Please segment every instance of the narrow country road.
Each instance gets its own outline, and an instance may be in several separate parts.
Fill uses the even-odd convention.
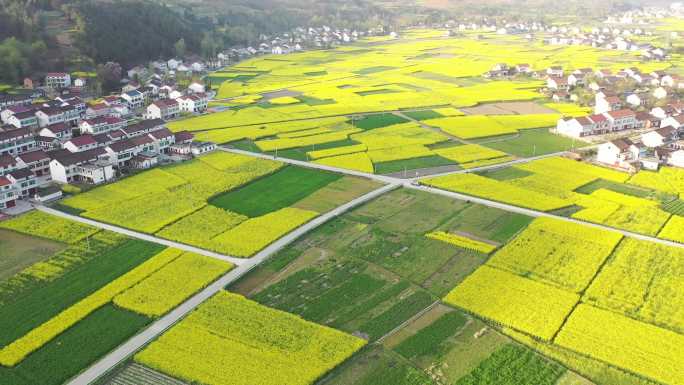
[[[459,193],[443,190],[429,186],[404,183],[403,187],[409,188],[435,194],[441,195],[455,199],[468,201],[490,207],[521,214],[536,218],[541,217],[553,218],[569,222],[605,230],[613,231],[632,238],[649,241],[660,244],[684,249],[684,244],[655,237],[636,233],[604,225],[582,221],[572,218],[565,217],[541,211],[534,210],[499,202],[477,197]]]
[[[361,177],[371,179],[383,183],[401,183],[400,179],[387,176],[379,175],[341,168],[309,162],[290,159],[289,158],[275,157],[271,155],[230,148],[219,146],[218,149],[222,151],[265,159],[272,160],[276,160],[285,163],[299,166],[344,174],[348,175]]]
[[[265,159],[272,160],[276,160],[285,163],[303,167],[316,169],[371,179],[383,183],[403,183],[407,181],[413,181],[427,177],[410,178],[404,179],[385,175],[381,175],[352,170],[309,162],[280,157],[275,157],[271,155],[236,149],[219,146],[218,149],[222,151]],[[541,159],[565,154],[567,152],[555,152],[557,153],[548,154],[527,158],[522,158],[498,164],[479,167],[468,169],[462,169],[431,175],[428,177],[444,176],[454,174],[459,174],[470,173],[511,166],[512,165],[526,163]]]
[[[464,169],[433,174],[425,177],[413,178],[409,179],[414,181],[418,179],[423,179],[427,177],[431,178],[434,177],[444,176],[454,174],[464,174],[484,171],[512,166],[519,164],[529,163],[530,162],[546,158],[563,155],[567,153],[567,151],[558,152],[525,158],[521,158],[502,163],[478,167],[473,168],[469,169]]]
[[[310,231],[356,207],[376,198],[401,186],[396,183],[384,186],[334,209],[329,212],[318,217],[289,233],[264,249],[251,258],[243,260],[241,264],[152,324],[147,328],[124,343],[68,382],[69,385],[86,385],[92,383],[128,358],[180,320],[198,306],[228,285],[262,263],[274,254],[289,244]]]
[[[403,179],[386,176],[376,175],[334,167],[283,158],[275,158],[279,161],[300,166],[331,171],[351,175],[364,177],[402,186],[406,188],[423,191],[434,194],[446,196],[455,199],[468,201],[491,207],[535,217],[547,217],[559,219],[564,221],[617,232],[636,239],[645,240],[673,247],[684,248],[684,244],[624,230],[604,225],[587,222],[541,211],[521,207],[474,196],[453,192],[418,184],[418,180],[424,178]],[[529,158],[524,158],[496,165],[482,167],[465,170],[461,170],[434,175],[429,177],[468,173],[530,162],[536,160],[559,155],[565,152],[561,152]],[[274,159],[272,156],[244,151],[218,147],[224,151],[269,159]]]
[[[418,184],[416,179],[401,179],[387,176],[377,175],[312,163],[234,149],[218,147],[223,151],[260,158],[275,160],[294,165],[372,179],[387,184],[382,187],[336,208],[329,212],[316,218],[279,239],[251,258],[247,259],[237,259],[235,268],[201,291],[141,332],[124,343],[68,382],[69,385],[84,385],[92,383],[106,374],[120,363],[124,361],[176,323],[194,309],[226,286],[235,281],[262,263],[275,253],[308,232],[357,206],[365,203],[395,189],[402,187],[439,195],[533,217],[546,217],[606,230],[618,232],[626,236],[673,247],[684,248],[684,244],[618,229],[608,226],[586,222],[549,213],[520,207],[504,203]],[[190,247],[132,231],[70,215],[46,207],[38,206],[39,210],[138,238],[188,250]],[[502,164],[446,173],[441,175],[467,173],[527,162],[560,154],[556,153],[530,158],[520,159]],[[192,250],[209,256],[205,250]],[[234,257],[217,255],[221,259]]]
[[[102,229],[114,232],[146,241],[195,253],[209,257],[226,261],[238,266],[246,263],[246,258],[239,258],[214,252],[196,247],[156,237],[148,234],[142,233],[112,225],[103,223],[67,213],[41,205],[33,206],[38,210],[49,214],[85,224]]]

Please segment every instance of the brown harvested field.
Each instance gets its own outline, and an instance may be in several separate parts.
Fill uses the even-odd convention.
[[[278,90],[280,91],[269,92],[262,94],[263,100],[268,100],[283,97],[294,97],[302,95],[302,93],[297,91],[285,90]]]
[[[294,207],[306,210],[312,210],[321,213],[327,212],[341,205],[378,188],[382,185],[369,179],[348,176],[344,176],[311,194],[293,205]]]
[[[29,236],[6,230],[0,230],[0,280],[3,280],[14,275],[32,264],[48,258],[66,247],[64,244],[43,239]]]
[[[557,114],[558,112],[544,106],[531,102],[506,102],[502,103],[484,104],[479,106],[467,108],[460,108],[467,115],[504,115],[521,114],[519,115],[528,114]]]

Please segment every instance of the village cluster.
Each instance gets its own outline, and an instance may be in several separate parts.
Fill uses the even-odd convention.
[[[566,76],[561,67],[553,67],[546,70],[548,91],[556,101],[568,99],[577,102],[577,91],[583,89],[593,95],[593,114],[559,119],[555,130],[558,134],[594,142],[605,142],[598,146],[597,162],[629,170],[634,170],[642,167],[655,170],[662,164],[684,167],[684,105],[678,98],[678,91],[684,88],[684,81],[679,76],[660,71],[644,74],[635,68],[630,68],[614,73],[605,69],[594,71],[589,68],[575,70]],[[620,88],[628,84],[627,91],[619,92]]]
[[[146,76],[139,66],[129,71],[129,76],[138,79],[147,79],[143,87],[136,79],[125,84],[120,95],[107,96],[96,102],[87,103],[79,97],[60,92],[54,99],[40,101],[36,97],[38,93],[12,95],[0,101],[0,209],[13,208],[19,199],[53,199],[62,195],[58,187],[46,188],[54,182],[62,184],[72,183],[101,184],[131,170],[151,168],[161,162],[176,161],[213,150],[214,143],[193,142],[193,135],[186,132],[172,133],[165,125],[165,120],[179,117],[182,113],[199,114],[207,110],[208,97],[203,85],[194,81],[182,92],[175,87],[163,84],[158,73]],[[68,90],[72,87],[70,74],[65,73],[48,73],[44,84],[49,91]]]

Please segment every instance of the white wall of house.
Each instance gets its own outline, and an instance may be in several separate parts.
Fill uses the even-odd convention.
[[[621,161],[620,153],[620,149],[611,142],[607,142],[599,145],[597,155],[597,160],[598,162],[610,165],[618,165]]]
[[[146,118],[149,119],[162,119],[162,113],[160,108],[154,104],[151,104],[147,107],[146,112]]]
[[[591,133],[591,127],[584,127],[575,119],[567,120],[561,119],[557,122],[557,126],[556,130],[558,134],[566,136],[575,138],[579,138],[586,135]]]
[[[626,98],[626,102],[631,105],[636,107],[637,106],[641,105],[641,98],[637,95],[635,94],[631,94]]]
[[[668,164],[672,166],[684,168],[684,150],[678,150],[676,151],[671,153],[668,159]]]
[[[597,95],[595,99],[595,106],[594,110],[595,114],[600,114],[605,113],[611,111],[611,107],[610,105],[606,100],[606,99]]]
[[[66,166],[65,168],[59,161],[53,160],[50,163],[50,172],[52,180],[57,182],[64,183],[70,183],[69,177],[69,173]]]
[[[675,128],[676,129],[678,129],[683,126],[673,117],[667,117],[661,121],[660,128],[664,127],[671,126]]]
[[[660,134],[655,131],[651,131],[642,135],[641,138],[643,144],[650,148],[654,148],[662,146],[664,143],[664,139]]]

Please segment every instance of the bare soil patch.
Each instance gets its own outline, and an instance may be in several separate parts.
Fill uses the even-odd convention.
[[[474,107],[465,108],[461,108],[461,111],[468,115],[510,115],[521,114],[519,115],[528,114],[557,114],[557,112],[551,109],[533,102],[506,102],[500,103],[485,104]]]

